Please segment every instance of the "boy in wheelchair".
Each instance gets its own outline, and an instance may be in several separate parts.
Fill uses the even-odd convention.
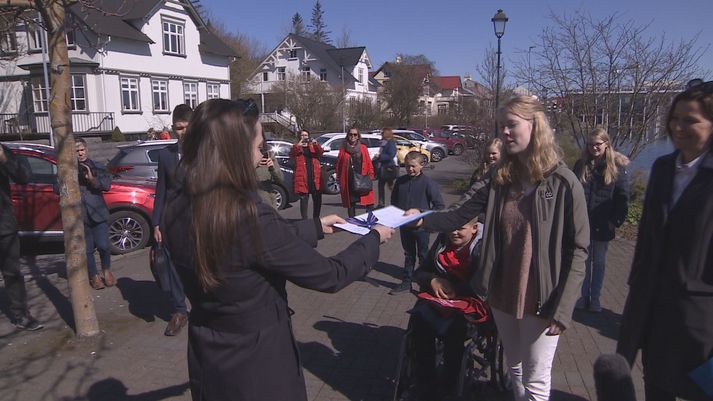
[[[433,400],[438,395],[454,395],[460,371],[467,331],[468,322],[479,323],[486,320],[488,315],[484,305],[473,293],[469,281],[477,269],[482,231],[482,225],[475,218],[453,232],[440,234],[429,251],[428,256],[415,273],[415,280],[420,286],[419,300],[411,311],[410,327],[413,338],[414,362],[414,384],[401,398],[405,400]],[[437,377],[436,364],[436,348],[435,341],[437,337],[443,339],[443,367],[440,378]]]

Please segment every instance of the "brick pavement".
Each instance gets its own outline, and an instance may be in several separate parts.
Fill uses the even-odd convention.
[[[30,333],[16,332],[4,317],[0,317],[0,401],[71,400],[188,400],[185,331],[173,339],[162,335],[168,316],[168,304],[153,282],[148,270],[146,250],[113,259],[114,270],[119,280],[117,287],[93,292],[103,335],[88,339],[76,339],[68,325],[72,322],[62,255],[51,253],[24,260],[32,310],[47,325],[43,331]],[[338,400],[388,400],[392,391],[391,380],[394,372],[399,343],[408,319],[406,312],[415,301],[412,295],[389,296],[387,290],[399,281],[403,255],[397,235],[387,244],[382,246],[380,262],[369,275],[369,280],[356,282],[337,294],[322,294],[288,285],[290,305],[297,313],[293,316],[294,330],[299,343],[309,399],[315,401]],[[553,370],[553,400],[583,400],[595,399],[591,365],[599,354],[613,352],[618,322],[627,290],[625,284],[633,248],[632,242],[616,239],[609,247],[607,274],[603,296],[604,313],[575,312],[575,325],[562,336]],[[454,177],[468,175],[468,166],[450,157],[426,172],[443,186]],[[320,242],[319,251],[326,255],[335,254],[355,238],[349,234],[340,232]],[[343,213],[337,196],[325,196],[323,213]],[[286,218],[295,218],[300,214],[297,206],[281,212]],[[637,391],[642,387],[640,365],[635,368]],[[0,309],[6,312],[8,299],[0,291]],[[507,394],[480,399],[509,400]],[[445,193],[446,202],[456,200],[456,194]]]

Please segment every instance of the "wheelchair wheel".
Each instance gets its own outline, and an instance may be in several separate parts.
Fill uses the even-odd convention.
[[[406,390],[413,386],[414,382],[414,375],[415,363],[412,357],[414,350],[414,344],[412,332],[412,326],[410,322],[399,347],[399,356],[393,381],[394,385],[393,401],[398,401]]]
[[[492,363],[489,359],[490,347],[490,337],[476,332],[471,332],[469,335],[470,339],[466,343],[459,376],[457,383],[456,394],[460,397],[466,395],[476,387],[478,383],[482,383],[489,378]]]
[[[505,357],[501,340],[497,336],[493,343],[492,356],[491,383],[498,391],[508,391],[512,389],[512,384],[508,366]]]

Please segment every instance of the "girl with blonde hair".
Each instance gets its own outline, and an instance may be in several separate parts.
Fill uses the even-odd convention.
[[[416,224],[430,231],[449,233],[485,211],[485,226],[479,269],[472,281],[473,289],[478,296],[488,300],[501,338],[513,381],[513,392],[517,401],[549,400],[552,363],[560,334],[570,326],[574,305],[580,291],[589,240],[589,228],[584,195],[580,181],[561,160],[560,151],[546,117],[542,104],[532,97],[518,96],[507,101],[497,113],[504,152],[492,175],[486,177],[473,196],[455,210],[430,214]],[[407,214],[415,214],[417,210],[409,210]]]
[[[590,312],[601,313],[600,295],[604,277],[606,256],[609,242],[615,237],[615,228],[621,226],[625,220],[628,212],[629,190],[629,179],[626,167],[629,162],[628,158],[615,150],[612,146],[610,138],[605,129],[597,128],[588,135],[588,140],[581,157],[575,164],[574,171],[583,186],[589,217],[591,243],[587,259],[585,262],[586,270],[580,298],[576,305],[577,310],[588,308]]]

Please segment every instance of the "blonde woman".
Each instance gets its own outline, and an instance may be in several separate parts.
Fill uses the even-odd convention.
[[[615,237],[615,228],[622,225],[628,213],[629,191],[629,179],[626,167],[629,162],[627,157],[615,151],[611,143],[610,137],[604,129],[598,128],[589,134],[587,143],[581,157],[575,165],[574,171],[583,186],[589,217],[591,243],[587,259],[585,262],[586,270],[580,298],[576,305],[576,309],[585,309],[597,313],[601,311],[600,295],[604,277],[606,256],[609,242]]]
[[[497,113],[504,151],[498,164],[475,193],[456,210],[428,215],[417,223],[429,231],[448,232],[460,227],[484,211],[486,218],[479,270],[472,282],[475,293],[490,303],[513,381],[513,392],[517,401],[549,400],[551,383],[551,367],[560,334],[570,326],[574,306],[580,291],[589,241],[589,227],[584,194],[579,180],[561,160],[560,151],[546,117],[541,103],[531,97],[521,96],[510,99]]]

